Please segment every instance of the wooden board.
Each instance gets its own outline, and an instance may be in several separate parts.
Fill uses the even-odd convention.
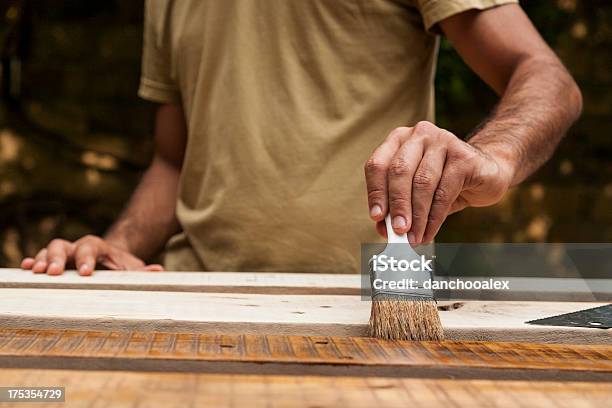
[[[137,407],[162,408],[205,407],[225,408],[242,407],[265,408],[330,407],[341,406],[355,408],[387,407],[444,408],[461,406],[499,408],[522,406],[533,408],[568,407],[600,408],[608,405],[612,394],[610,384],[581,382],[535,382],[517,381],[420,379],[410,378],[292,376],[278,376],[177,373],[166,373],[102,371],[41,370],[7,369],[0,371],[0,384],[25,386],[60,385],[66,387],[67,402],[51,404],[35,403],[2,404],[2,406],[18,408],[35,407],[81,408],[98,407],[128,408]]]
[[[81,331],[6,329],[0,331],[0,366],[12,368],[53,368],[194,371],[221,373],[292,374],[391,376],[450,378],[482,378],[546,380],[612,380],[612,346],[547,345],[524,343],[386,341],[361,337],[196,334],[190,333]]]
[[[229,294],[58,289],[0,289],[0,328],[35,328],[110,329],[152,331],[158,330],[226,334],[270,334],[364,336],[370,311],[370,303],[357,296]],[[440,313],[448,340],[519,341],[549,343],[612,344],[612,331],[599,329],[558,327],[527,325],[525,321],[571,312],[601,305],[592,303],[509,302],[488,302],[467,301],[453,303]]]
[[[51,276],[44,274],[37,274],[19,269],[0,269],[0,288],[49,288],[113,290],[162,291],[230,293],[287,294],[311,294],[360,295],[362,275],[330,274],[226,272],[161,272],[115,271],[96,271],[92,276],[82,277],[72,270],[58,276]],[[504,278],[497,277],[501,280],[509,280],[510,291],[481,290],[477,291],[452,291],[452,299],[493,300],[562,301],[590,302],[597,301],[612,301],[612,279],[533,278],[521,277]],[[463,277],[462,280],[482,280],[487,278],[477,277]]]
[[[114,290],[163,291],[227,293],[297,294],[316,294],[359,295],[361,286],[361,275],[333,274],[280,273],[265,273],[201,272],[151,272],[129,271],[95,271],[93,275],[86,277],[79,276],[76,271],[70,270],[59,276],[51,276],[44,274],[37,274],[19,269],[0,269],[0,288],[56,288]]]

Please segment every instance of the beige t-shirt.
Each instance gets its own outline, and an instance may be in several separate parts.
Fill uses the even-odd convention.
[[[434,76],[438,42],[431,30],[438,21],[468,9],[483,9],[514,0],[147,0],[142,75],[139,96],[160,103],[182,103],[186,116],[188,139],[176,212],[184,232],[169,241],[165,267],[174,270],[259,271],[357,273],[360,265],[360,244],[380,241],[369,218],[363,164],[392,128],[434,118]]]

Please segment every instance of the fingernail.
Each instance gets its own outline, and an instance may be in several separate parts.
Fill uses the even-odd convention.
[[[45,268],[45,262],[41,261],[37,261],[39,262],[36,262],[32,269],[35,270],[40,270]]]
[[[407,236],[409,243],[413,244],[416,243],[416,237],[415,235],[412,231],[408,233]]]
[[[379,205],[375,205],[371,208],[370,212],[370,216],[374,218],[380,216],[382,213],[382,209]]]
[[[84,273],[88,271],[89,270],[89,266],[86,264],[84,264],[79,267],[79,271],[80,273]]]
[[[48,267],[48,271],[51,271],[59,269],[59,265],[58,263],[54,261],[55,262],[51,262]]]
[[[393,228],[398,229],[402,229],[406,227],[406,221],[404,217],[400,216],[397,216],[393,218],[393,223],[392,221],[393,227]]]

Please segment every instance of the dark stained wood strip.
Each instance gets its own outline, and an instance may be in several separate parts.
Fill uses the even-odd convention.
[[[516,343],[458,342],[424,342],[390,341],[359,337],[259,335],[215,335],[191,333],[84,331],[66,330],[0,329],[0,367],[62,367],[66,364],[74,364],[75,368],[93,366],[103,368],[135,369],[139,367],[162,370],[187,371],[217,371],[250,370],[254,372],[263,367],[270,372],[277,370],[281,373],[316,369],[315,373],[334,374],[351,373],[389,375],[403,375],[409,373],[429,375],[480,375],[491,372],[504,376],[506,372],[519,377],[523,374],[532,378],[550,378],[557,376],[595,378],[612,380],[612,346],[592,345],[560,345]]]

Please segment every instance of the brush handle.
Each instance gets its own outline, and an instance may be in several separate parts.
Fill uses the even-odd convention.
[[[388,243],[404,243],[408,244],[409,242],[407,238],[407,234],[405,233],[401,235],[399,235],[393,230],[392,226],[391,217],[390,213],[388,213],[385,218],[385,221],[388,239]]]

